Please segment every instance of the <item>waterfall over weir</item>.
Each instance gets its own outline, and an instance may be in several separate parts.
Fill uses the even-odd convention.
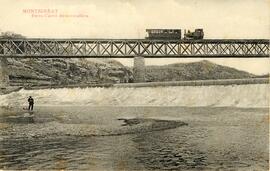
[[[31,90],[22,90],[5,95],[0,95],[0,106],[10,106],[14,105],[18,106],[27,105],[27,97],[32,95],[35,99],[35,104],[40,106],[61,105],[104,106],[190,106],[194,107],[199,106],[211,106],[215,107],[222,106],[245,107],[269,107],[269,84],[254,84],[252,85],[243,85],[211,86],[184,86],[162,87],[158,87],[126,88],[128,87],[118,88],[114,87],[108,88],[69,88],[53,89]]]

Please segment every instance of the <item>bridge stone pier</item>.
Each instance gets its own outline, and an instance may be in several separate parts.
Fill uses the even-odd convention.
[[[6,88],[9,84],[9,80],[8,69],[7,58],[0,58],[0,88]]]
[[[134,82],[137,83],[141,82],[145,82],[145,62],[144,57],[136,56],[138,57],[134,57],[134,66],[133,70]]]

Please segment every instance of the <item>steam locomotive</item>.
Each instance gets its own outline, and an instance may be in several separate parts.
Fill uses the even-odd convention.
[[[182,39],[181,29],[146,29],[147,34],[148,32],[148,37],[146,37],[146,39],[151,39],[164,40],[177,40],[181,39],[186,40],[198,40],[203,39],[204,35],[203,29],[195,29],[194,33],[189,30],[188,29],[187,33],[185,29],[184,36]]]

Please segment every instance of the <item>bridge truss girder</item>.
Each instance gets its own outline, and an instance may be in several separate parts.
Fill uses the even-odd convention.
[[[263,39],[217,39],[195,40],[164,41],[160,40],[130,39],[124,39],[120,40],[116,39],[41,39],[0,39],[0,57],[28,57],[65,58],[69,57],[84,58],[102,58],[106,57],[119,58],[132,58],[135,56],[139,56],[147,58],[160,58],[164,57],[169,58],[201,57],[205,58],[228,57],[241,57],[245,58],[250,57],[269,57],[269,40]]]

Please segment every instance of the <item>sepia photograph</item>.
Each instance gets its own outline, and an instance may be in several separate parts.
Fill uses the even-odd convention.
[[[75,0],[0,0],[0,170],[48,170],[135,171],[269,171],[269,120],[270,90],[269,86],[270,62],[270,0]]]

